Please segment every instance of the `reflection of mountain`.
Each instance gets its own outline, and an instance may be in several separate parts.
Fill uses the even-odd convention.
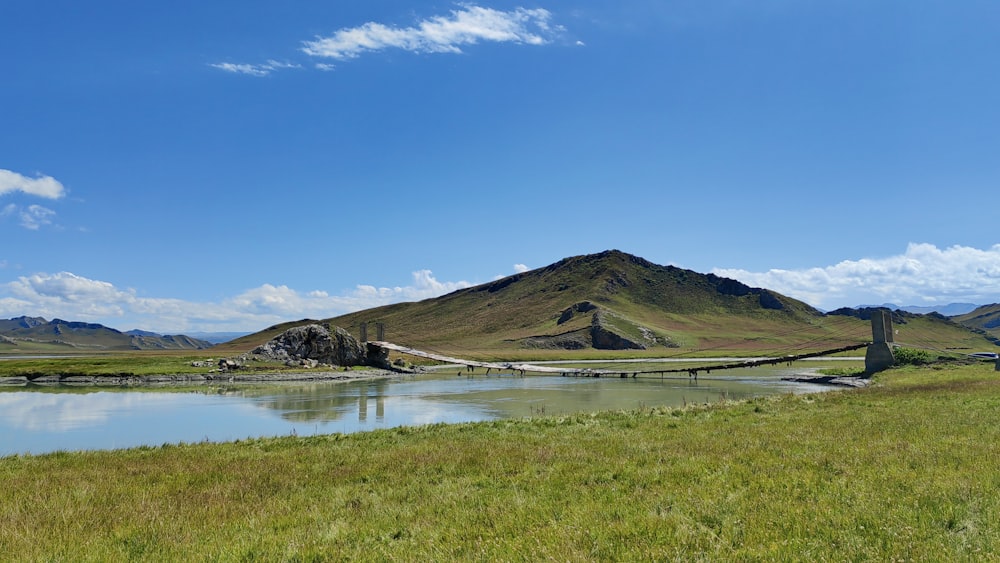
[[[241,396],[254,399],[256,405],[278,411],[283,419],[293,422],[330,422],[342,419],[345,415],[357,410],[359,422],[366,422],[372,407],[377,421],[381,422],[385,415],[384,410],[386,390],[389,384],[388,380],[374,380],[364,382],[350,383],[320,384],[282,388],[280,395],[274,394],[274,389],[253,389],[240,393]]]

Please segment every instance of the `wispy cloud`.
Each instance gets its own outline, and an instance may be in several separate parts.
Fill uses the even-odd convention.
[[[19,210],[20,225],[30,230],[38,230],[43,226],[47,226],[52,224],[52,219],[56,213],[52,210],[39,205],[31,205],[26,208]]]
[[[514,264],[513,268],[516,273],[523,273],[529,271],[530,268],[524,264],[517,263],[519,264]]]
[[[39,230],[41,227],[51,225],[56,214],[55,211],[39,205],[30,205],[26,207],[22,207],[15,204],[9,204],[0,209],[0,218],[11,217],[17,217],[21,226],[30,230]]]
[[[65,195],[65,188],[59,181],[50,176],[41,175],[31,178],[10,170],[0,169],[0,196],[13,192],[21,192],[30,195],[51,199],[59,199]]]
[[[551,24],[552,14],[548,10],[519,8],[506,11],[472,5],[464,5],[444,16],[436,16],[421,20],[408,27],[399,27],[376,22],[369,22],[356,27],[342,28],[327,36],[317,36],[314,40],[303,41],[300,50],[303,54],[323,60],[314,64],[314,68],[323,71],[334,70],[335,65],[330,63],[330,59],[341,61],[360,57],[364,53],[396,49],[414,53],[461,53],[463,47],[483,42],[545,45],[565,31],[563,27]],[[223,62],[209,64],[214,68],[236,74],[263,77],[281,69],[302,68],[300,64],[269,60],[263,64],[254,64]]]
[[[355,58],[366,52],[396,49],[417,53],[460,53],[462,46],[476,44],[480,42],[507,42],[538,45],[547,44],[555,30],[550,24],[551,13],[544,9],[532,9],[518,8],[512,11],[503,11],[475,6],[466,6],[461,9],[451,11],[450,16],[438,16],[422,20],[410,27],[394,27],[375,22],[369,22],[357,27],[341,29],[328,36],[305,42],[302,51],[311,56],[342,60]]]
[[[301,65],[297,64],[270,60],[265,63],[256,65],[252,64],[220,63],[212,63],[209,66],[231,73],[262,77],[271,74],[274,70],[301,68]]]
[[[1000,243],[986,250],[960,246],[941,249],[932,244],[911,243],[902,255],[844,261],[834,265],[800,270],[773,269],[766,272],[751,272],[739,269],[714,269],[715,274],[736,279],[751,286],[764,287],[801,300],[823,309],[889,302],[901,305],[942,305],[954,302],[968,302],[982,304],[1000,302]]]

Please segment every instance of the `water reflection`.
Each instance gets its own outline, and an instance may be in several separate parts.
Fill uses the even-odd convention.
[[[361,431],[394,426],[481,420],[538,415],[556,415],[587,411],[712,402],[778,393],[819,391],[825,388],[780,381],[781,369],[763,373],[759,368],[750,376],[710,380],[604,379],[529,376],[471,377],[439,374],[398,379],[348,382],[213,387],[194,392],[171,392],[28,387],[0,391],[0,455],[86,449],[103,449],[182,442],[229,441],[251,437]]]

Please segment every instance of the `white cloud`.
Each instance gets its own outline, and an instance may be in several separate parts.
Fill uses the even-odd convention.
[[[0,318],[24,315],[79,321],[96,322],[123,330],[138,328],[167,333],[199,331],[230,331],[257,330],[277,323],[304,318],[326,318],[355,311],[402,301],[414,301],[433,297],[471,286],[467,281],[441,282],[435,278],[430,270],[414,271],[412,285],[391,288],[361,285],[341,296],[318,290],[301,292],[284,285],[265,284],[217,303],[195,302],[169,298],[139,297],[134,290],[121,289],[106,281],[93,280],[67,272],[52,274],[41,273],[21,277],[0,287]]]
[[[123,330],[139,328],[166,333],[257,330],[282,322],[304,318],[324,318],[398,302],[432,298],[473,285],[465,281],[448,282],[437,280],[429,269],[413,272],[410,284],[386,288],[363,284],[336,295],[323,290],[300,291],[284,285],[265,284],[217,302],[196,302],[172,298],[139,296],[135,290],[118,288],[110,282],[85,278],[68,272],[22,276],[0,287],[0,319],[23,315],[102,323]],[[863,304],[931,305],[964,302],[983,304],[1000,302],[1000,244],[985,250],[959,246],[941,249],[929,244],[910,244],[903,255],[874,259],[868,258],[802,270],[772,270],[760,273],[729,269],[714,269],[716,275],[734,278],[755,287],[765,287],[825,309]],[[519,263],[514,271],[522,271]]]
[[[517,263],[519,264],[514,264],[513,268],[516,273],[523,273],[529,271],[529,267],[524,264]]]
[[[398,49],[418,53],[461,53],[461,46],[475,44],[481,41],[498,42],[510,42],[534,45],[546,44],[555,29],[548,24],[552,14],[548,10],[518,8],[512,11],[503,11],[475,6],[465,6],[459,10],[453,10],[449,16],[438,16],[420,21],[411,27],[392,27],[376,22],[368,22],[358,27],[341,29],[328,36],[305,42],[302,51],[307,55],[342,60],[356,58],[365,52]]]
[[[209,66],[231,73],[262,77],[271,74],[274,70],[301,68],[301,65],[297,64],[270,60],[263,64],[258,65],[250,64],[222,63],[212,63]]]
[[[49,176],[39,176],[35,178],[30,178],[6,169],[0,169],[0,195],[18,191],[30,195],[51,199],[59,199],[65,195],[65,188],[60,182]]]
[[[31,205],[26,208],[19,211],[20,224],[25,228],[32,230],[39,230],[42,226],[46,226],[52,224],[52,217],[56,214],[53,210],[37,205]]]
[[[795,270],[772,269],[766,272],[753,272],[737,269],[714,269],[714,274],[739,280],[751,286],[764,287],[801,300],[823,309],[890,302],[899,305],[942,305],[954,302],[985,304],[1000,302],[1000,243],[986,250],[960,246],[941,249],[932,244],[910,243],[903,255],[844,261],[832,266]]]

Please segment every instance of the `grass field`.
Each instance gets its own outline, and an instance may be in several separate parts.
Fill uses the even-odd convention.
[[[10,560],[456,560],[999,560],[1000,549],[1000,376],[991,364],[895,369],[879,375],[874,388],[696,406],[387,430],[361,434],[252,440],[229,444],[168,446],[119,451],[0,457],[0,553]]]

